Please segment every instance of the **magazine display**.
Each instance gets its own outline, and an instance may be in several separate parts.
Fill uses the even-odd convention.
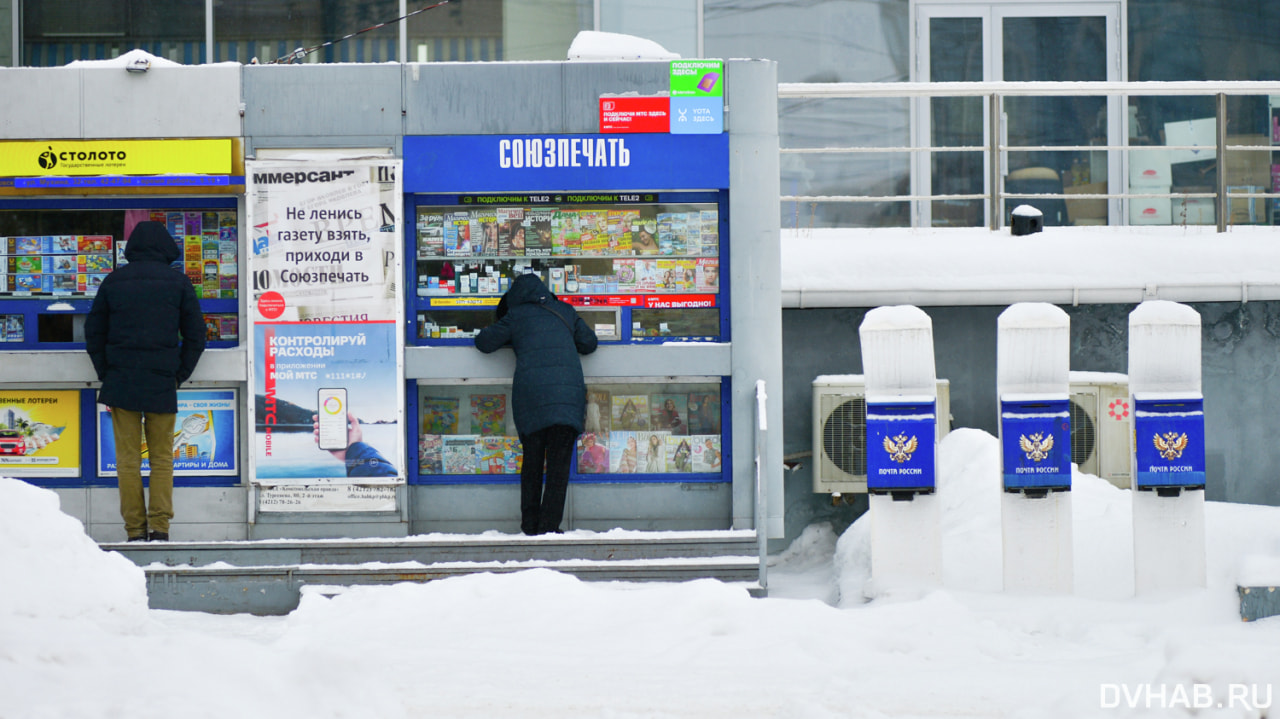
[[[640,449],[639,462],[642,473],[653,474],[666,473],[668,469],[667,456],[667,440],[670,435],[666,432],[648,432],[638,435],[643,439],[639,444]]]
[[[688,398],[683,394],[654,394],[649,397],[650,417],[649,427],[654,430],[663,430],[676,434],[687,434],[689,430],[685,420]]]
[[[470,398],[470,433],[489,436],[503,435],[505,431],[506,419],[506,394],[473,394]]]
[[[444,438],[443,459],[443,469],[445,474],[476,474],[479,466],[479,457],[482,449],[480,437],[476,435],[453,435]]]
[[[422,433],[427,434],[437,434],[441,435],[456,434],[458,430],[458,418],[459,402],[457,398],[443,397],[425,397],[420,400],[420,410],[422,418]]]

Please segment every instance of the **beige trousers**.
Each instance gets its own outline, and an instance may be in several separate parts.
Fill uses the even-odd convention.
[[[173,475],[173,440],[176,414],[170,413],[137,412],[113,407],[111,413],[115,441],[121,513],[127,534],[130,538],[147,536],[149,531],[168,533],[170,521],[174,515],[172,503]],[[149,478],[150,498],[149,507],[145,498],[141,470],[142,439],[145,434],[150,466]]]

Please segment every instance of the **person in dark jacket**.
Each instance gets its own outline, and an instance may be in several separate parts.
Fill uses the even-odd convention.
[[[115,442],[121,511],[129,541],[167,541],[173,510],[172,503],[174,426],[177,409],[177,387],[191,376],[205,347],[205,327],[197,296],[187,276],[169,265],[180,257],[178,246],[162,222],[140,222],[130,235],[123,255],[128,262],[103,279],[85,323],[86,348],[102,386],[97,400],[110,409]],[[150,505],[145,500],[141,474],[141,453],[144,433],[150,464]]]
[[[477,349],[488,354],[510,344],[516,355],[511,408],[523,449],[521,477],[521,530],[529,535],[560,531],[575,440],[584,428],[586,386],[578,354],[589,354],[597,348],[597,337],[571,306],[557,299],[537,275],[527,274],[517,278],[499,303],[496,322],[480,331],[474,341]],[[547,470],[543,489],[543,465]]]

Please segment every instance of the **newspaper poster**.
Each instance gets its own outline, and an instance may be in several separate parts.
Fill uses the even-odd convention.
[[[249,245],[247,257],[250,304],[253,402],[249,403],[252,419],[251,477],[262,486],[391,485],[405,482],[403,342],[397,329],[404,314],[400,294],[402,220],[401,161],[388,158],[364,158],[348,160],[279,160],[246,162]],[[347,511],[367,503],[354,501],[346,507],[341,499],[355,493],[289,492],[289,503],[259,503],[260,511]],[[312,507],[308,498],[325,496]]]

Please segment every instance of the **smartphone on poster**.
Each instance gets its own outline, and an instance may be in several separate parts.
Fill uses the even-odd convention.
[[[320,388],[318,392],[318,438],[319,448],[323,450],[345,450],[348,445],[348,422],[347,391],[343,388]]]

